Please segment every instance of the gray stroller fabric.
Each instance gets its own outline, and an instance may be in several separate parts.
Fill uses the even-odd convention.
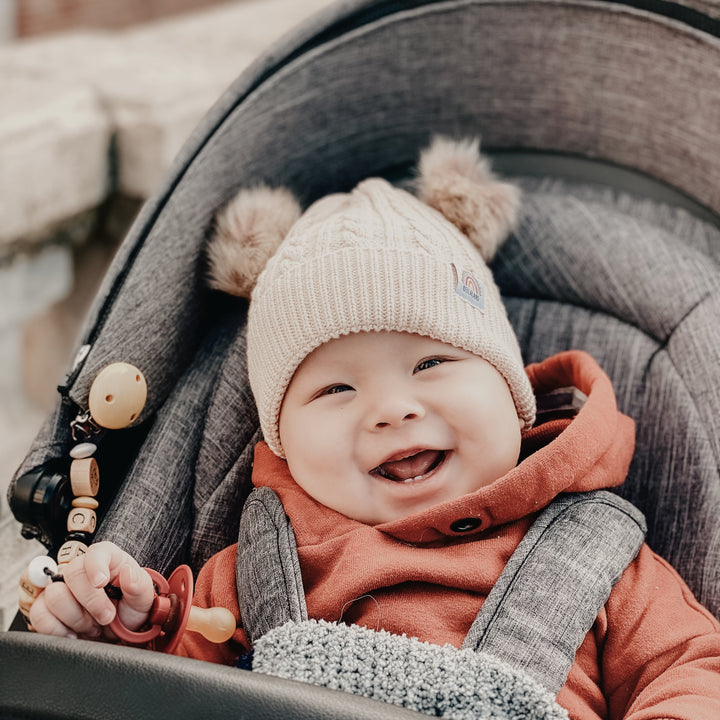
[[[298,622],[306,621],[308,617],[301,571],[293,528],[276,493],[269,488],[261,487],[253,490],[243,508],[240,526],[236,564],[236,588],[246,588],[245,592],[238,592],[238,597],[243,626],[252,644],[271,630],[289,621]]]
[[[592,198],[561,183],[526,194],[526,218],[496,265],[496,277],[506,295],[533,295],[534,301],[508,297],[508,308],[530,363],[567,347],[581,347],[597,357],[614,382],[620,408],[637,421],[637,448],[627,481],[618,491],[644,510],[648,521],[648,541],[653,548],[681,570],[696,594],[716,613],[720,613],[720,536],[716,524],[720,504],[720,323],[720,232],[714,227],[699,223],[684,213],[625,197],[613,202],[608,192]]]
[[[627,565],[636,557],[645,538],[645,519],[633,505],[606,491],[561,495],[540,514],[509,560],[502,574],[482,606],[461,647],[478,652],[489,653],[513,667],[524,671],[552,693],[558,693],[565,683],[577,651]]]

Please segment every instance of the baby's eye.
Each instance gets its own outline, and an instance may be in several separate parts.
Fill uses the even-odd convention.
[[[339,393],[343,392],[352,391],[353,389],[352,387],[346,384],[340,384],[328,387],[322,394],[330,395]]]
[[[422,361],[414,368],[413,374],[428,369],[445,362],[444,358],[435,357],[429,358]]]

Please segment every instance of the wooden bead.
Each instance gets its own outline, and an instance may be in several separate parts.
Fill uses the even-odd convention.
[[[75,459],[81,459],[93,456],[97,449],[97,446],[93,443],[86,442],[84,443],[80,443],[72,448],[70,451],[70,456]]]
[[[36,596],[29,593],[25,591],[23,587],[18,587],[18,605],[20,609],[24,615],[29,615],[30,609],[36,598]]]
[[[77,508],[86,508],[91,510],[95,510],[99,507],[99,503],[94,497],[84,496],[81,496],[73,498],[72,503],[72,507]]]
[[[147,386],[145,378],[139,369],[127,363],[119,362],[106,366],[95,378],[90,389],[88,404],[91,415],[94,421],[102,427],[110,429],[120,429],[128,426],[136,420],[144,407],[147,396]]]
[[[57,558],[58,566],[69,563],[75,558],[86,553],[88,547],[86,544],[76,540],[71,540],[64,543],[58,552]]]
[[[39,595],[43,588],[35,585],[31,582],[29,578],[27,568],[22,574],[19,581],[19,587],[26,593],[34,598]]]
[[[99,472],[97,463],[94,458],[74,459],[70,467],[70,476],[72,492],[76,496],[95,496],[99,488]]]
[[[94,510],[85,508],[73,508],[68,515],[67,524],[67,531],[74,532],[94,533],[96,527],[97,517]]]

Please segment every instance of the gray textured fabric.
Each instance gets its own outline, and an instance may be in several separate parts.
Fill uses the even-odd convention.
[[[96,540],[110,539],[131,552],[141,565],[148,565],[164,573],[186,559],[193,519],[192,504],[196,462],[205,424],[207,411],[227,347],[241,318],[232,313],[218,318],[218,324],[209,335],[205,344],[176,386],[172,394],[158,414],[140,452],[133,462],[126,479],[107,511],[96,535]],[[106,482],[103,464],[99,460],[101,483]],[[109,476],[112,469],[106,467]]]
[[[300,622],[308,618],[302,579],[294,533],[281,502],[274,491],[265,487],[255,489],[250,495],[244,506],[240,526],[236,567],[236,582],[243,626],[253,643],[272,629],[289,621]]]
[[[261,437],[257,415],[247,378],[245,330],[244,321],[246,307],[244,302],[237,302],[238,323],[234,338],[225,352],[223,362],[205,411],[206,415],[195,468],[193,507],[194,512],[190,552],[190,564],[199,569],[207,559],[236,539],[241,508],[252,487],[250,481],[255,445]]]
[[[189,564],[198,571],[210,557],[236,539],[242,505],[251,490],[250,480],[256,443],[263,438],[259,427],[254,427],[252,435],[245,445],[241,440],[230,444],[239,454],[235,462],[227,474],[209,473],[207,469],[214,468],[209,464],[203,467],[202,475],[208,482],[202,484],[196,474],[195,487],[196,495],[194,507],[195,511],[191,531]],[[203,502],[197,499],[202,490]],[[208,494],[207,488],[215,488]],[[200,469],[200,461],[196,466]]]
[[[620,493],[643,510],[647,519],[649,545],[678,569],[701,601],[720,616],[720,532],[717,521],[720,511],[720,483],[719,468],[713,452],[711,434],[719,431],[717,418],[707,424],[689,395],[683,367],[674,364],[666,351],[645,334],[613,317],[551,301],[527,301],[515,298],[506,300],[511,319],[522,338],[528,362],[539,361],[547,355],[572,347],[582,348],[597,357],[614,382],[620,408],[636,420],[636,449],[626,482],[619,489]],[[713,354],[709,352],[702,366],[717,376],[720,366],[710,364]],[[700,333],[713,338],[713,326],[707,326]]]
[[[640,329],[661,344],[666,343],[678,324],[710,296],[720,292],[720,266],[717,261],[720,233],[716,231],[707,235],[715,254],[714,262],[708,262],[708,254],[685,243],[680,215],[674,230],[621,210],[613,205],[558,192],[540,191],[525,195],[520,228],[501,251],[501,259],[494,267],[497,279],[506,294],[554,299],[606,313]]]
[[[596,357],[613,381],[620,408],[637,422],[636,454],[621,493],[646,512],[649,544],[678,568],[703,603],[720,616],[720,529],[716,520],[720,515],[720,328],[717,321],[720,298],[720,231],[682,212],[593,188],[546,182],[528,184],[520,227],[501,252],[493,268],[528,362],[538,361],[555,352],[572,347],[583,348]]]
[[[485,601],[463,644],[463,648],[488,652],[514,667],[524,670],[552,693],[557,693],[564,685],[578,648],[626,567],[636,556],[644,540],[645,524],[642,514],[629,503],[608,492],[563,495],[541,513],[508,562],[503,573]]]
[[[567,711],[556,703],[553,695],[530,677],[488,654],[424,643],[416,639],[359,627],[309,620],[302,623],[291,622],[273,630],[258,641],[254,649],[253,670],[278,677],[298,680],[371,698],[434,716],[468,720],[568,720]]]
[[[214,554],[235,540],[243,503],[251,489],[250,479],[254,446],[260,438],[257,417],[247,381],[245,357],[244,304],[234,304],[215,317],[215,324],[202,347],[160,411],[119,492],[114,499],[97,533],[97,539],[111,539],[134,553],[140,563],[163,571],[188,561],[196,572]]]

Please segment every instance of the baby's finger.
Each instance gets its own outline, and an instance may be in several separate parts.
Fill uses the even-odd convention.
[[[46,606],[44,593],[34,601],[30,609],[28,617],[33,630],[38,633],[60,637],[69,637],[74,638],[78,636],[61,622]]]
[[[62,573],[67,587],[78,603],[82,607],[101,625],[108,625],[116,615],[115,607],[104,590],[104,585],[97,586],[94,578],[91,582],[86,570],[86,555],[77,558],[62,568]],[[87,549],[89,554],[92,547]]]
[[[101,629],[83,609],[66,586],[62,583],[54,583],[47,588],[35,601],[30,609],[29,617],[31,625],[36,632],[57,636],[74,638],[80,635],[92,638],[98,637]]]
[[[118,577],[121,568],[128,563],[138,565],[130,555],[114,544],[109,542],[100,542],[89,546],[84,557],[85,572],[90,583],[96,588],[103,588],[110,582]]]
[[[118,613],[121,621],[128,629],[135,630],[144,624],[151,609],[155,595],[154,585],[151,576],[135,563],[129,563],[121,568],[118,580],[123,596],[118,605]]]

